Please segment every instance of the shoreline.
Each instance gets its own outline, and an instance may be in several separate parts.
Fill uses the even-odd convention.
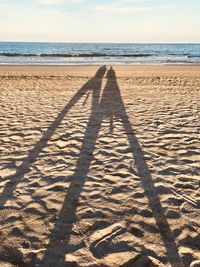
[[[200,66],[200,62],[198,65],[197,63],[193,64],[194,63],[188,64],[6,64],[2,63],[4,64],[0,64],[0,67],[10,67],[8,66],[15,67],[21,66],[24,67],[28,66],[33,67],[41,67],[39,66],[45,67],[43,66],[52,67],[66,67],[64,66],[70,67],[68,66],[77,67],[75,66],[82,67],[88,67],[86,66],[93,67],[91,66],[97,67],[95,66],[99,67],[104,65],[106,66],[110,66],[121,67],[119,66],[126,67],[137,67],[148,66],[153,67],[155,66],[166,67],[170,66],[168,67],[184,66],[182,67],[189,66],[196,66],[196,67]]]
[[[77,65],[79,64],[73,65],[47,65],[43,64],[45,65],[0,65],[0,71],[2,71],[5,69],[32,69],[41,69],[39,68],[55,70],[62,69],[89,69],[95,69],[104,66],[108,68],[111,67],[119,69],[129,69],[134,71],[137,70],[164,70],[169,70],[169,69],[173,70],[178,70],[182,69],[185,70],[186,68],[200,70],[200,64],[196,64],[192,65],[188,64],[166,65],[153,64],[151,65],[147,64],[135,65],[129,65],[125,64],[123,65],[111,64],[85,65]]]

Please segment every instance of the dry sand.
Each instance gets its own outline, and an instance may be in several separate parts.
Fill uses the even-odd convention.
[[[200,266],[200,128],[200,67],[173,66],[136,66],[106,67],[11,67],[0,67],[0,230],[0,266],[32,266],[47,267],[80,266],[139,267],[150,266],[195,267]]]

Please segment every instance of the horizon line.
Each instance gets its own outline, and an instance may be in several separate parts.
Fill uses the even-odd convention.
[[[146,45],[145,44],[149,45],[154,44],[169,44],[180,45],[178,44],[185,45],[200,45],[200,42],[105,42],[107,41],[99,42],[94,42],[88,41],[90,42],[84,41],[79,41],[81,42],[75,41],[1,41],[0,39],[0,43],[52,43],[69,44],[142,44]]]

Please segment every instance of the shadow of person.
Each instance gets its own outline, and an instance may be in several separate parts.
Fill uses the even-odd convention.
[[[25,175],[30,172],[30,168],[36,161],[43,149],[44,149],[54,133],[68,113],[79,100],[83,96],[93,90],[93,104],[96,105],[99,100],[100,92],[102,84],[102,80],[106,72],[106,66],[101,66],[97,71],[95,75],[86,83],[82,87],[72,98],[63,109],[57,116],[49,126],[40,139],[35,145],[28,153],[28,156],[23,160],[22,164],[17,167],[15,174],[5,177],[3,180],[7,181],[0,196],[0,209],[3,209],[5,204],[8,200],[12,198],[13,193],[15,190],[18,184]]]
[[[73,175],[71,179],[71,183],[61,209],[53,230],[51,234],[49,243],[44,257],[41,266],[55,266],[56,262],[57,267],[64,266],[65,256],[68,250],[68,244],[73,225],[76,220],[76,212],[81,192],[86,181],[90,166],[92,160],[98,133],[100,129],[103,118],[103,114],[100,109],[100,88],[93,86],[91,93],[92,95],[92,102],[90,118],[89,118],[83,140],[75,170]]]
[[[149,202],[149,205],[152,210],[156,223],[166,249],[168,259],[172,267],[179,267],[183,266],[175,242],[174,238],[167,221],[153,182],[151,174],[145,161],[142,149],[135,135],[130,122],[122,99],[114,69],[111,67],[107,74],[107,82],[102,94],[101,101],[99,98],[99,90],[93,90],[91,114],[86,129],[82,145],[77,163],[68,192],[64,201],[56,223],[50,236],[50,240],[44,257],[41,266],[55,266],[59,267],[64,266],[65,256],[70,251],[69,244],[69,240],[73,225],[76,220],[76,212],[81,192],[86,181],[93,156],[94,149],[103,119],[108,117],[110,120],[110,133],[112,133],[114,126],[114,118],[119,118],[124,128],[133,156],[138,175],[141,179],[144,190]]]
[[[162,207],[158,196],[155,189],[153,180],[144,157],[144,154],[135,134],[133,130],[122,99],[115,72],[112,67],[111,67],[107,74],[108,80],[105,88],[103,94],[101,103],[106,109],[108,115],[112,115],[113,117],[121,119],[122,124],[127,136],[129,143],[133,156],[137,173],[141,180],[145,193],[145,194],[148,199],[149,205],[152,211],[159,231],[166,249],[167,255],[169,261],[173,267],[179,267],[184,266],[180,258],[173,234],[167,221]],[[109,100],[109,105],[107,104]]]

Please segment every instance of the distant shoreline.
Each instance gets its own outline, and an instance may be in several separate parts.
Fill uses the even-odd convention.
[[[52,67],[50,68],[59,67],[99,67],[104,65],[108,66],[121,67],[139,67],[137,68],[144,67],[184,67],[200,67],[200,63],[198,64],[158,64],[118,64],[106,63],[104,64],[0,64],[0,68],[5,67],[33,67],[37,68],[44,67]]]

